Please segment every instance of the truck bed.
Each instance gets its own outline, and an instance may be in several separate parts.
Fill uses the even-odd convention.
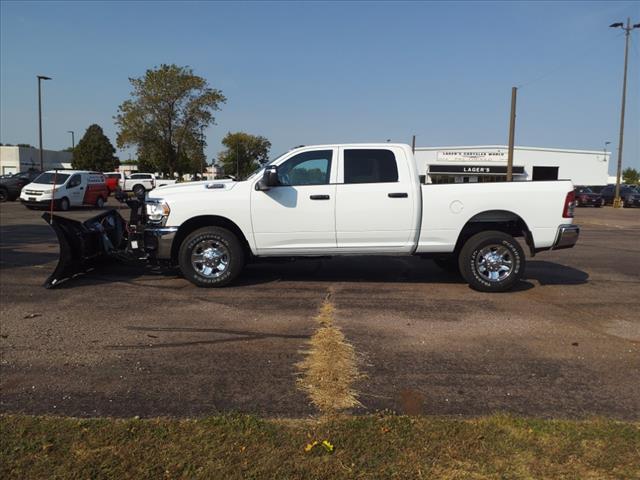
[[[422,198],[422,220],[416,253],[439,252],[453,252],[462,226],[471,221],[478,221],[513,214],[524,220],[532,235],[536,249],[552,247],[556,237],[559,224],[572,224],[573,218],[563,218],[562,212],[566,194],[573,190],[572,183],[566,179],[557,181],[501,182],[447,184],[421,184]]]

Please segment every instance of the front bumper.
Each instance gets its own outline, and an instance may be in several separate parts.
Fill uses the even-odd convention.
[[[45,199],[28,199],[20,198],[21,203],[27,207],[36,208],[50,208],[52,202],[51,198]],[[57,208],[60,200],[54,200],[54,207]]]
[[[146,227],[144,230],[144,241],[145,251],[157,259],[162,260],[171,260],[171,255],[173,242],[179,227]]]
[[[565,225],[559,225],[557,234],[556,238],[552,247],[553,250],[560,249],[572,248],[577,242],[579,236],[580,230],[579,226],[571,224]]]

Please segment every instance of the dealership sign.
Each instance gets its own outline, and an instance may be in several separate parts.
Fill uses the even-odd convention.
[[[507,171],[507,166],[464,165],[429,165],[429,174],[472,174],[495,175],[506,175]],[[512,171],[514,175],[524,175],[524,166],[513,166]]]
[[[490,161],[500,161],[507,162],[507,153],[502,150],[480,150],[476,151],[468,150],[444,150],[437,152],[437,160],[440,161],[452,162],[469,161],[481,162]]]

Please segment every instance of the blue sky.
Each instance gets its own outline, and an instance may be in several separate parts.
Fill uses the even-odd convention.
[[[90,123],[99,123],[115,145],[116,129],[112,118],[131,90],[127,78],[141,76],[146,69],[164,63],[188,65],[226,95],[228,102],[217,115],[217,124],[206,131],[209,160],[221,150],[220,140],[227,132],[240,130],[265,136],[273,142],[273,155],[299,144],[374,141],[408,142],[415,133],[418,146],[506,144],[511,86],[519,86],[516,144],[521,145],[601,150],[607,140],[617,149],[624,43],[623,31],[607,26],[630,15],[634,23],[640,23],[640,2],[312,2],[257,2],[237,3],[189,2],[1,2],[0,10],[0,142],[37,144],[37,73],[54,77],[44,85],[44,148],[61,149],[71,145],[68,130],[76,130],[76,142]],[[624,154],[624,165],[640,168],[640,28],[632,33]],[[119,151],[123,161],[136,152]]]

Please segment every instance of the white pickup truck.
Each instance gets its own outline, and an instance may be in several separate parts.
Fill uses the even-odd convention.
[[[257,257],[296,257],[354,255],[418,255],[434,259],[441,266],[457,269],[470,286],[481,291],[504,291],[512,288],[525,272],[525,253],[517,237],[521,237],[532,256],[543,250],[571,248],[578,240],[579,228],[573,224],[574,196],[571,181],[510,182],[453,184],[422,184],[409,145],[385,143],[306,146],[289,151],[243,181],[219,180],[178,184],[155,190],[148,194],[142,247],[150,257],[169,261],[179,266],[185,278],[198,286],[213,287],[228,285],[239,275],[246,263]]]
[[[113,185],[113,190],[117,185],[121,190],[128,192],[132,191],[138,196],[142,196],[147,192],[157,187],[168,185],[172,185],[176,183],[176,181],[157,178],[153,173],[133,173],[128,176],[121,172],[109,172],[104,175],[109,179],[115,179],[115,185]]]

